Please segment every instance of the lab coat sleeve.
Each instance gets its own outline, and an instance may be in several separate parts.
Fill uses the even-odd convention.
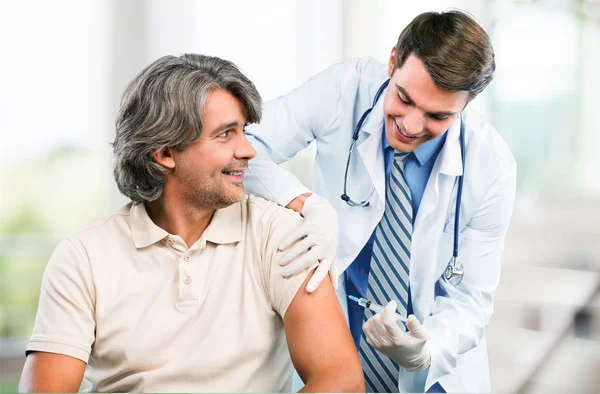
[[[424,390],[427,390],[455,367],[459,356],[480,344],[493,312],[493,295],[500,280],[501,260],[505,235],[509,225],[514,203],[516,183],[516,166],[505,176],[494,181],[488,190],[482,202],[459,236],[459,261],[464,265],[465,273],[462,283],[455,287],[441,277],[436,284],[436,299],[430,316],[424,319],[424,325],[429,335],[428,345],[431,352],[431,362]],[[453,236],[453,233],[447,233],[442,236]]]
[[[329,131],[340,113],[342,88],[340,65],[335,65],[318,74],[290,93],[264,104],[262,120],[260,124],[249,125],[246,129],[246,135],[258,154],[250,161],[244,184],[248,192],[278,203],[284,206],[299,195],[310,191],[295,176],[277,165],[291,159],[300,151],[307,147],[312,141],[317,140]]]

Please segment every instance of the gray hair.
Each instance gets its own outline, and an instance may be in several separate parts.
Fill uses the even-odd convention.
[[[167,169],[152,160],[152,152],[169,147],[181,151],[191,142],[198,138],[202,131],[202,113],[207,96],[212,90],[219,89],[225,90],[234,96],[244,105],[247,112],[248,123],[259,123],[261,118],[261,98],[255,86],[232,62],[215,57],[196,54],[185,54],[180,56],[164,56],[146,67],[128,86],[123,94],[116,124],[116,135],[113,145],[116,160],[114,170],[114,176],[119,190],[136,203],[156,200],[162,193]]]

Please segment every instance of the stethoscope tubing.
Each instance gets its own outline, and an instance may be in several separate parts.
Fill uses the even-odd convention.
[[[458,176],[458,185],[456,201],[453,244],[453,256],[448,266],[453,274],[455,272],[460,272],[460,277],[456,286],[462,281],[463,270],[461,264],[457,262],[459,246],[458,233],[459,235],[459,223],[463,184],[465,169],[465,152],[464,129],[464,123],[461,113],[460,118],[460,141],[461,155],[463,171],[462,175]],[[364,122],[375,106],[380,97],[389,84],[390,80],[388,78],[379,88],[374,98],[371,108],[367,109],[362,115],[354,130],[351,144],[349,150],[344,176],[343,193],[341,197],[350,207],[368,207],[370,199],[374,193],[375,189],[373,189],[366,199],[360,202],[356,202],[350,198],[347,193],[347,184],[349,168],[351,157],[361,129]]]

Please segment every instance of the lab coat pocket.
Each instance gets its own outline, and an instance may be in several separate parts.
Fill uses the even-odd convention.
[[[438,262],[437,263],[435,277],[437,278],[441,278],[443,274],[453,255],[454,235],[453,228],[452,224],[451,231],[447,231],[448,225],[446,225],[443,232],[439,242]],[[460,246],[461,236],[459,233],[459,244]]]
[[[447,254],[450,256],[452,256],[454,240],[454,222],[449,222],[444,225],[444,229],[442,235],[443,250],[442,252],[444,255]],[[459,244],[462,238],[462,235],[459,231]]]
[[[459,232],[458,241],[458,261],[464,266],[464,275],[463,284],[474,284],[481,290],[489,292],[493,291],[497,285],[497,280],[499,277],[500,264],[489,264],[494,261],[489,258],[498,252],[498,244],[497,240],[486,235],[484,231],[474,229],[467,225]],[[445,223],[443,237],[450,242],[450,250],[448,258],[452,256],[454,242],[454,222]]]
[[[467,225],[460,229],[459,230],[459,246],[463,241],[463,239],[466,239],[474,241],[484,241],[488,239],[488,238],[484,232],[473,228]],[[444,234],[454,238],[454,221],[450,221],[445,224],[444,229]]]

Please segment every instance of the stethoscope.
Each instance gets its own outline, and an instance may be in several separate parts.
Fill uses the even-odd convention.
[[[458,176],[458,185],[455,214],[454,228],[453,255],[444,272],[443,277],[450,283],[455,286],[461,283],[464,276],[464,267],[458,260],[458,242],[459,220],[463,183],[463,179],[465,168],[465,158],[464,153],[465,149],[464,142],[464,123],[461,114],[460,125],[460,140],[461,154],[463,166],[463,175]],[[354,130],[353,138],[349,150],[344,176],[343,193],[340,198],[352,207],[367,207],[370,205],[369,201],[376,190],[374,186],[365,200],[357,202],[352,199],[347,193],[347,184],[349,167],[353,151],[361,129],[364,122],[375,106],[380,97],[389,84],[389,78],[379,88],[375,96],[371,107],[364,112]]]

